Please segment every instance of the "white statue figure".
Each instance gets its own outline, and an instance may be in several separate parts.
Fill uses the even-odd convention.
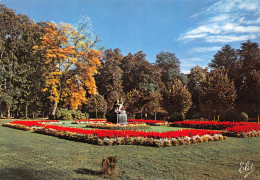
[[[118,114],[123,113],[125,112],[121,110],[123,106],[123,100],[121,97],[120,99],[115,101],[114,106],[114,112]]]

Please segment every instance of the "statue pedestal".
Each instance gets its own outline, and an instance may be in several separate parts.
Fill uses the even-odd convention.
[[[128,124],[127,120],[127,116],[125,112],[117,113],[112,113],[112,112],[106,115],[106,117],[108,122],[110,122],[120,124],[126,125]]]

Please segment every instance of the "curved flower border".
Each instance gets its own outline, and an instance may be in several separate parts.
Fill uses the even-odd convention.
[[[98,145],[138,145],[158,147],[166,147],[182,145],[187,144],[204,143],[212,141],[217,141],[224,140],[228,137],[222,135],[219,131],[209,130],[204,130],[188,129],[176,131],[160,132],[152,132],[129,130],[102,130],[98,129],[94,130],[90,130],[77,128],[66,127],[55,125],[48,125],[48,123],[56,123],[53,121],[15,121],[8,123],[2,125],[9,127],[30,131],[43,134],[50,135],[61,138],[85,142]]]
[[[227,136],[236,137],[255,137],[260,136],[260,124],[256,123],[244,122],[224,122],[204,121],[178,121],[180,122],[175,122],[170,125],[172,126],[179,127],[183,127],[199,129],[207,129],[222,130],[222,134]]]

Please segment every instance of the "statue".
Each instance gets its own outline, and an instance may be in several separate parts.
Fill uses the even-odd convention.
[[[124,113],[126,112],[121,110],[123,106],[123,100],[121,97],[120,99],[115,101],[114,106],[114,112],[117,114]]]
[[[125,112],[125,110],[122,110],[123,106],[123,100],[121,97],[120,99],[115,101],[114,103],[114,107],[112,111],[108,112],[106,116],[107,120],[108,121],[114,123],[120,124],[124,124],[124,125],[128,124],[127,121],[127,116]]]

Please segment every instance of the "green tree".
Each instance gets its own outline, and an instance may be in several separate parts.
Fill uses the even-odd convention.
[[[238,50],[239,57],[239,61],[241,61],[242,66],[243,74],[248,73],[250,73],[250,71],[255,69],[256,71],[260,70],[260,49],[258,43],[255,43],[248,40],[247,42],[241,44],[241,49]]]
[[[199,103],[201,112],[206,116],[206,117],[211,118],[214,116],[218,115],[225,110],[234,106],[235,100],[237,96],[236,93],[235,87],[233,81],[230,80],[227,75],[227,71],[225,69],[221,68],[222,69],[217,69],[213,70],[207,75],[205,79],[201,84],[201,91],[199,97]]]
[[[240,70],[238,60],[238,54],[235,49],[231,48],[231,46],[230,45],[226,45],[214,55],[214,59],[209,63],[209,67],[214,68],[212,69],[221,68],[225,68],[227,71],[228,77],[229,79],[234,81],[237,90],[239,87],[239,78]]]
[[[260,114],[259,109],[259,94],[260,90],[259,86],[259,82],[260,60],[260,49],[258,43],[250,42],[252,41],[248,41],[246,42],[241,44],[241,48],[238,50],[240,67],[239,79],[240,87],[238,90],[238,98],[237,105],[239,110],[240,108],[240,111],[244,111],[250,115],[248,116],[256,116]]]
[[[33,107],[40,104],[39,98],[41,84],[42,66],[43,64],[39,58],[32,52],[32,47],[40,43],[43,32],[43,28],[37,24],[36,24],[26,16],[20,14],[16,15],[14,10],[8,8],[3,5],[0,5],[0,34],[1,38],[0,43],[0,76],[1,99],[2,103],[1,104],[7,108],[7,116],[11,116],[10,115],[12,107],[12,112],[16,111],[16,115],[18,118],[18,112],[22,110],[27,118],[28,114],[28,106],[30,110],[37,110]]]
[[[105,97],[99,94],[94,94],[96,95],[91,95],[88,99],[87,97],[87,102],[86,107],[88,112],[95,112],[95,115],[97,119],[98,117],[98,113],[102,113],[105,114],[107,110],[107,103],[104,98]]]
[[[226,45],[214,55],[214,59],[209,63],[209,67],[216,69],[217,68],[224,68],[229,71],[236,66],[236,64],[238,60],[238,54],[237,54],[235,49],[231,48],[231,46],[230,45]]]
[[[139,111],[139,105],[140,107],[139,101],[141,97],[140,92],[138,90],[134,89],[134,90],[127,92],[126,97],[126,101],[124,105],[126,109],[126,111],[128,115],[128,117],[133,118],[135,118],[135,114]]]
[[[189,112],[190,113],[193,115],[200,112],[199,105],[199,96],[201,92],[201,85],[204,80],[205,80],[208,73],[208,68],[203,68],[199,66],[195,66],[195,67],[191,69],[190,73],[188,75],[189,80],[188,87],[189,91],[192,95],[192,101],[193,103],[191,108]]]
[[[133,55],[131,53],[124,57],[124,58],[121,65],[121,69],[123,70],[123,82],[124,92],[128,92],[134,90],[134,89],[138,90],[142,92],[146,91],[147,92],[152,92],[158,89],[159,88],[160,76],[160,71],[159,71],[157,66],[150,63],[146,60],[146,55],[141,51],[140,51]]]
[[[164,111],[161,104],[163,97],[162,99],[162,94],[158,91],[154,91],[156,92],[152,92],[148,98],[150,101],[149,100],[145,106],[145,112],[149,114],[153,114],[154,116],[155,121],[157,118],[157,113],[160,112],[164,112]]]
[[[101,58],[101,66],[96,77],[96,80],[98,88],[99,93],[103,95],[107,99],[109,94],[114,91],[118,93],[120,97],[123,93],[122,78],[122,71],[120,67],[121,62],[123,58],[123,56],[121,53],[120,49],[116,49],[112,50],[113,49],[107,49],[103,54]]]
[[[166,111],[171,115],[172,115],[176,112],[177,113],[185,113],[188,111],[192,104],[191,94],[189,92],[187,86],[182,84],[182,83],[179,79],[175,79],[171,88],[167,89],[163,92],[163,106]]]
[[[171,84],[168,84],[171,82],[178,77],[179,77],[180,73],[180,60],[176,57],[174,53],[168,52],[166,52],[162,51],[156,55],[156,63],[162,70],[161,81],[167,86],[171,86]]]

